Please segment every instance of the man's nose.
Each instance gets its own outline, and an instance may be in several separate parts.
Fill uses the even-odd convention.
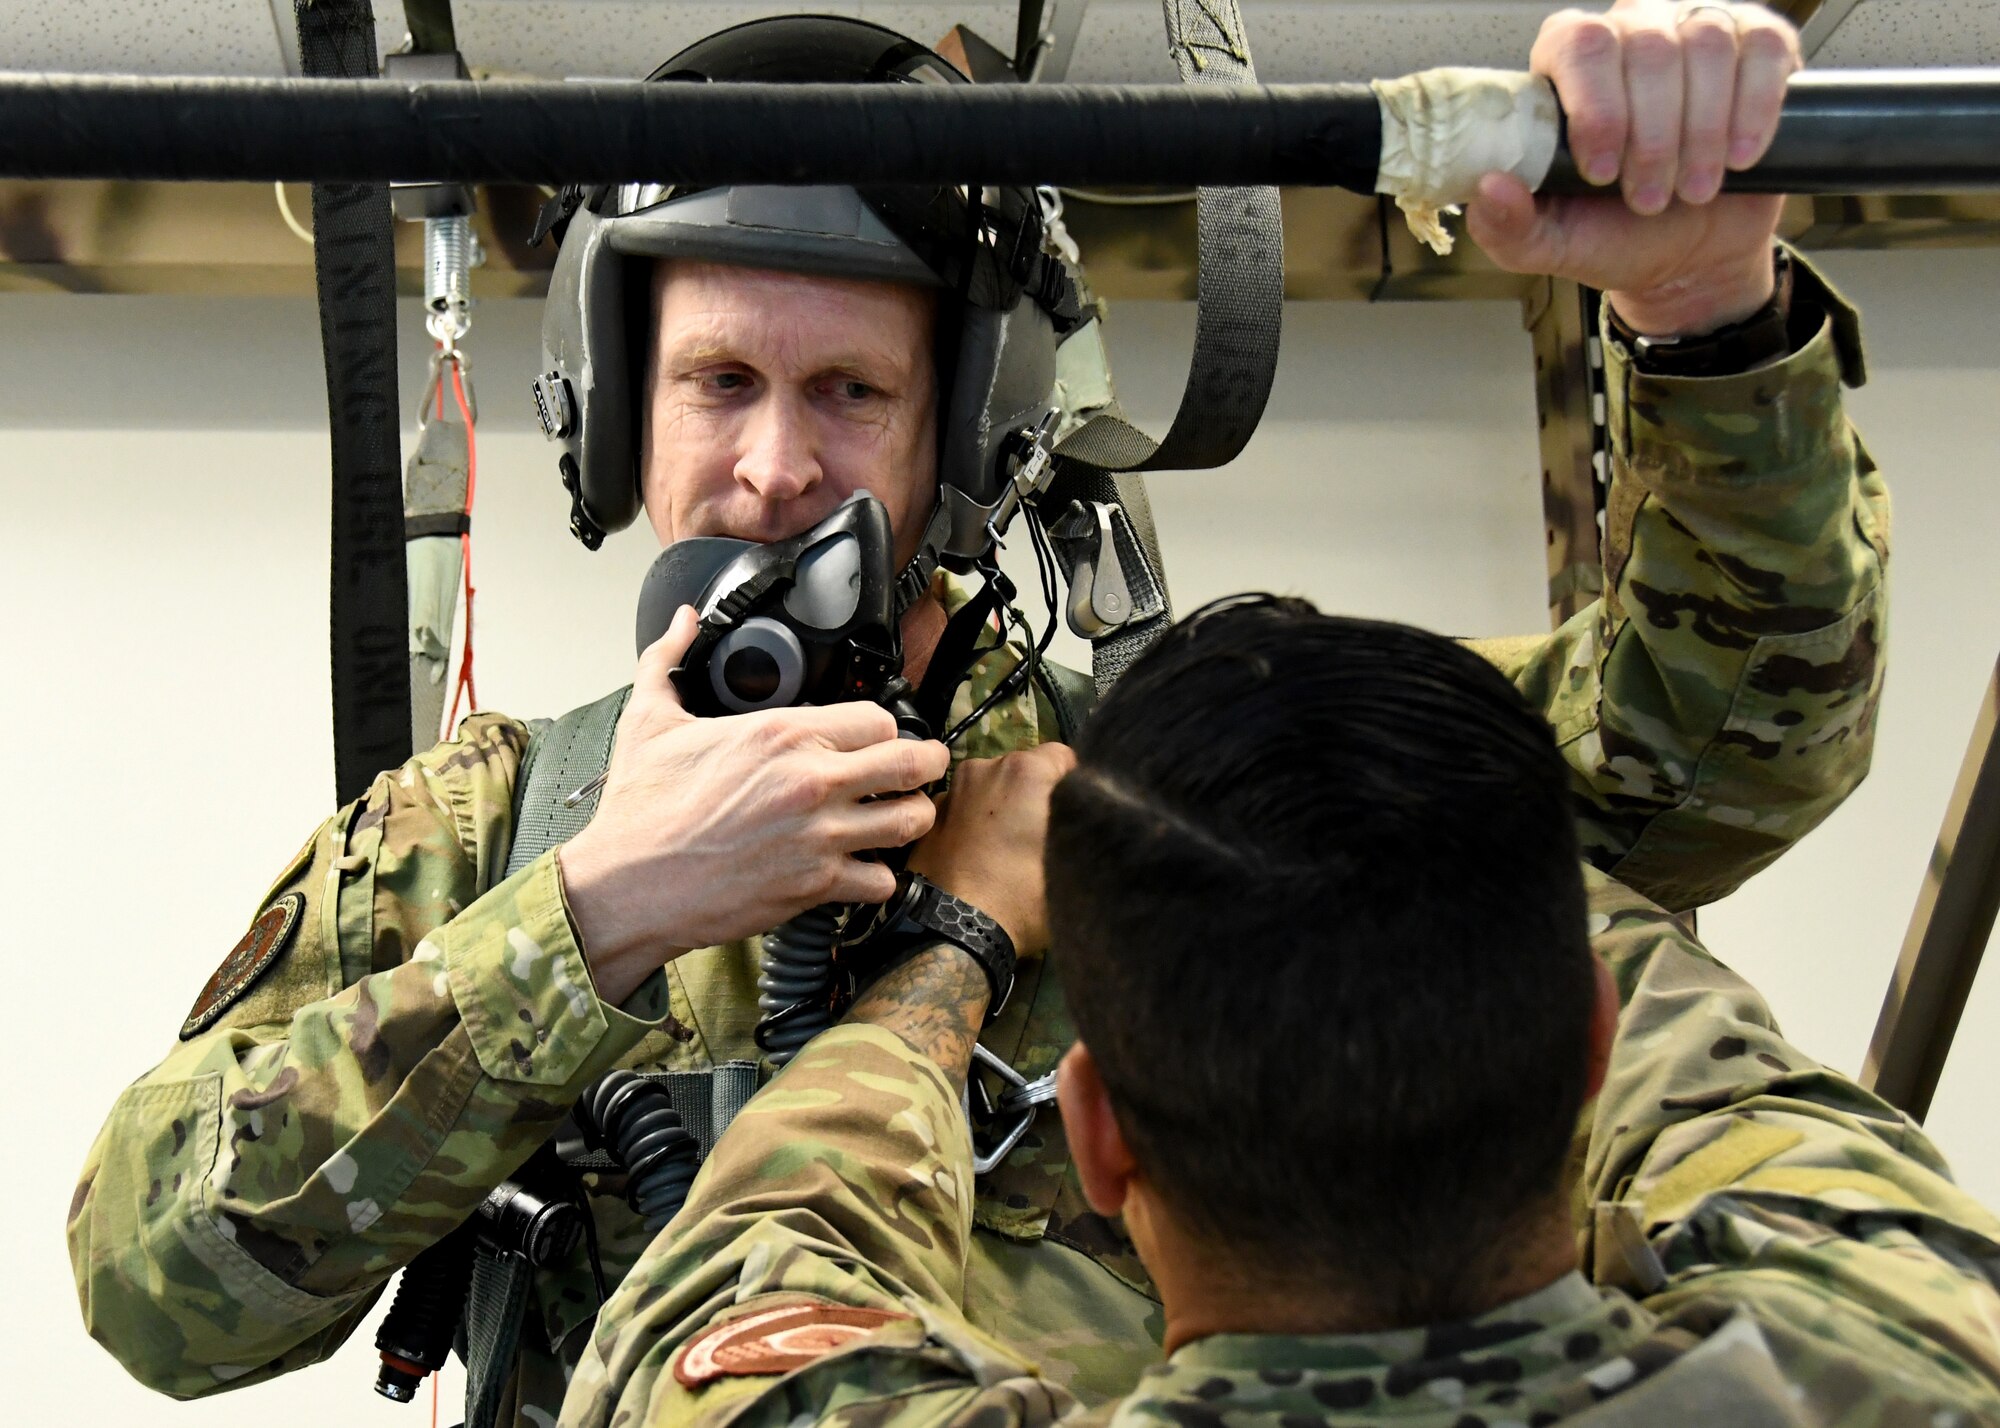
[[[737,479],[767,501],[781,502],[796,499],[811,491],[823,478],[810,418],[801,401],[786,394],[774,393],[758,404],[745,428],[735,472]]]

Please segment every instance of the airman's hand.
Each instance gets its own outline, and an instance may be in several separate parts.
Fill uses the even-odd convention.
[[[1066,745],[1049,743],[991,760],[966,760],[955,769],[950,791],[940,802],[937,824],[914,849],[908,865],[945,890],[973,905],[1006,928],[1019,955],[1033,955],[1046,949],[1047,935],[1043,860],[1050,796],[1056,784],[1075,764],[1074,752]]]
[[[855,854],[907,844],[931,830],[937,811],[919,789],[943,775],[949,756],[943,744],[899,739],[893,717],[878,705],[851,703],[703,719],[685,711],[670,678],[698,631],[694,611],[684,606],[661,638],[642,655],[596,814],[586,828],[558,851],[565,894],[601,997],[622,1002],[652,970],[681,952],[764,932],[822,902],[881,902],[894,891],[890,869]]]
[[[1543,23],[1529,68],[1552,81],[1567,116],[1570,149],[1586,180],[1620,186],[1620,197],[1535,197],[1512,175],[1488,174],[1466,216],[1471,237],[1504,269],[1565,277],[1604,290],[1622,319],[1640,333],[1659,336],[1702,333],[1747,316],[1770,300],[1773,281],[1771,248],[1783,202],[1777,195],[1718,195],[1725,171],[1751,168],[1776,134],[1787,79],[1801,64],[1797,33],[1789,23],[1759,4],[1696,0],[1620,0],[1602,15],[1566,9]]]

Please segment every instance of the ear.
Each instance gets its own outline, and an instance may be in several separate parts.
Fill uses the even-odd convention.
[[[1086,1046],[1079,1041],[1065,1054],[1058,1068],[1058,1101],[1070,1150],[1084,1194],[1093,1211],[1110,1218],[1123,1210],[1138,1168],[1116,1119],[1106,1088]]]
[[[1615,980],[1607,964],[1593,953],[1592,958],[1596,981],[1596,993],[1589,1033],[1588,1063],[1586,1099],[1595,1097],[1601,1089],[1606,1077],[1621,1010],[1621,1000]]]

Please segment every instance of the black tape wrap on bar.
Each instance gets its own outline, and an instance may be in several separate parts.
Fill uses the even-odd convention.
[[[313,190],[315,267],[327,378],[332,465],[330,640],[337,800],[343,804],[361,796],[378,772],[401,764],[411,753],[407,596],[396,359],[393,245],[388,187],[382,183],[315,183]],[[365,0],[296,0],[301,65],[307,75],[350,78],[374,75],[376,62],[373,14]]]
[[[482,183],[964,182],[1074,185],[1244,183],[1335,186],[1372,194],[1380,155],[1380,108],[1367,86],[1348,84],[1218,87],[1026,85],[644,85],[622,81],[342,81],[0,73],[0,178],[367,182],[399,178]],[[1811,194],[1983,191],[2000,186],[2000,67],[1930,71],[1807,71],[1792,78],[1778,137],[1754,170],[1724,176],[1727,191]],[[1545,191],[1582,191],[1572,167],[1560,161]]]
[[[321,80],[0,74],[0,177],[230,181],[415,180],[557,184],[650,181],[692,184],[946,182],[1097,184],[1230,182],[1332,184],[1372,193],[1380,152],[1380,106],[1367,86],[1354,84],[1229,88],[1179,86],[754,84],[676,85],[610,81]]]

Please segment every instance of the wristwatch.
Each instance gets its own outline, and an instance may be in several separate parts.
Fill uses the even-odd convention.
[[[1625,323],[1612,302],[1605,304],[1610,331],[1631,354],[1634,367],[1644,374],[1673,377],[1700,377],[1737,375],[1785,356],[1793,350],[1791,315],[1793,283],[1792,263],[1784,248],[1774,249],[1775,283],[1771,300],[1749,316],[1703,334],[1674,337],[1655,337],[1637,333]]]
[[[871,981],[921,947],[943,940],[961,949],[977,963],[987,979],[989,994],[984,1020],[988,1025],[1006,1005],[1015,979],[1017,953],[1010,935],[994,918],[916,873],[904,872],[888,924],[866,938],[869,952],[875,952],[867,979]]]

